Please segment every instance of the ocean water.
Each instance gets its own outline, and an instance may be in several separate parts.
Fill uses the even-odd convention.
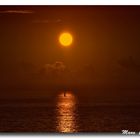
[[[60,92],[54,96],[43,98],[44,97],[38,98],[28,98],[14,99],[16,98],[10,99],[1,99],[0,104],[0,132],[58,132],[68,133],[83,132],[117,132],[121,134],[121,130],[140,131],[140,113],[139,109],[140,107],[139,102],[135,103],[132,102],[126,103],[119,101],[116,102],[108,99],[108,101],[104,101],[104,99],[100,100],[93,98],[80,97],[72,92],[68,91],[66,92]]]

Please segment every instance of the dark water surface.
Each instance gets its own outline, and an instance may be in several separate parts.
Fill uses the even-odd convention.
[[[64,95],[64,92],[60,92],[53,97],[44,98],[38,99],[39,98],[33,99],[16,99],[12,100],[12,99],[7,100],[5,99],[1,99],[0,106],[0,131],[3,132],[66,132],[70,133],[75,132],[117,132],[121,133],[121,130],[140,131],[140,112],[139,114],[140,105],[135,103],[127,104],[121,104],[124,102],[109,102],[111,101],[106,102],[100,101],[102,102],[97,102],[97,98],[95,103],[92,98],[86,98],[82,97],[80,98],[71,92],[66,92]]]

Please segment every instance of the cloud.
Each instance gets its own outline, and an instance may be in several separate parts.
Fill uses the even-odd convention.
[[[140,64],[134,60],[134,58],[130,56],[131,57],[126,58],[128,59],[119,60],[119,65],[124,68],[129,70],[140,71]]]
[[[31,10],[6,10],[4,11],[0,11],[0,13],[7,14],[31,14],[35,12]]]
[[[57,76],[64,73],[66,69],[66,67],[63,62],[57,61],[55,63],[51,64],[45,64],[40,70],[40,74],[43,74],[44,76],[44,74],[48,76]]]
[[[32,22],[37,23],[47,23],[45,24],[52,23],[58,23],[62,21],[61,19],[44,19],[40,20],[35,20]]]

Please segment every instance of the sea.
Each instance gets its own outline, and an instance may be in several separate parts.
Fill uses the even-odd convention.
[[[21,94],[16,92],[17,96],[12,93],[6,95],[0,98],[0,132],[20,132],[31,133],[29,132],[42,133],[77,133],[81,132],[84,133],[104,133],[108,134],[111,133],[122,134],[122,130],[126,130],[138,132],[140,131],[140,112],[139,91],[121,90],[116,91],[111,91],[107,92],[107,90],[97,91],[96,92],[91,90],[87,91],[75,91],[77,92],[64,90],[60,91],[55,91],[55,94],[48,91],[25,91]],[[17,92],[23,92],[22,90]]]

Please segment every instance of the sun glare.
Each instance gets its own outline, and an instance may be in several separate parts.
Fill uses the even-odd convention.
[[[73,41],[73,38],[71,34],[67,32],[63,32],[65,33],[60,34],[59,39],[60,44],[63,46],[67,47],[71,45]]]

